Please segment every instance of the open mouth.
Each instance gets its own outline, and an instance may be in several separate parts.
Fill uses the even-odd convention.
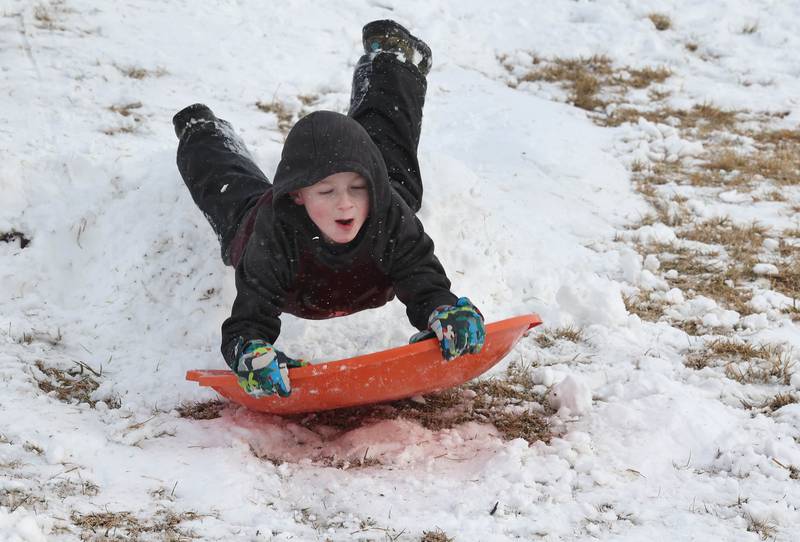
[[[352,219],[344,219],[336,220],[336,223],[343,226],[349,226],[353,224],[354,223],[354,219],[350,218]]]

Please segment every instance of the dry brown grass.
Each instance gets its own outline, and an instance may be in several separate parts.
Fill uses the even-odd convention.
[[[584,338],[583,331],[577,327],[569,325],[557,328],[544,328],[538,333],[535,340],[541,348],[547,348],[553,345],[559,340],[563,340],[575,343],[581,342]]]
[[[746,225],[734,224],[727,216],[696,223],[680,233],[684,238],[708,244],[723,246],[728,258],[723,271],[719,276],[722,280],[723,289],[739,288],[758,277],[752,271],[755,264],[759,262],[759,254],[765,240],[770,232],[768,228],[757,223]],[[763,280],[769,280],[771,288],[795,299],[800,299],[800,256],[796,248],[785,249],[782,243],[780,254],[782,258],[778,266],[779,274],[775,276],[759,277]],[[730,301],[730,296],[726,296]]]
[[[94,408],[98,401],[91,398],[92,393],[98,388],[99,384],[95,377],[99,377],[103,374],[94,370],[84,363],[76,362],[77,368],[66,370],[46,366],[43,360],[36,360],[35,365],[46,377],[37,380],[38,387],[46,393],[54,393],[55,397],[66,403],[85,403]],[[119,408],[120,403],[118,398],[108,397],[103,399],[109,408]]]
[[[797,252],[778,266],[779,272],[778,276],[769,276],[772,288],[778,291],[793,299],[793,305],[786,311],[790,313],[797,312],[798,305],[800,302],[800,256]]]
[[[183,512],[178,514],[170,510],[161,508],[151,517],[141,519],[126,511],[114,512],[105,512],[82,514],[75,512],[70,517],[72,524],[80,528],[82,539],[93,539],[97,536],[101,536],[103,540],[109,539],[120,540],[139,540],[144,535],[156,535],[165,540],[174,541],[198,538],[193,532],[184,530],[179,527],[182,522],[197,520],[203,516],[193,512]]]
[[[138,126],[136,125],[127,124],[111,128],[104,129],[102,132],[106,135],[111,136],[122,134],[132,134],[138,132]]]
[[[768,228],[756,222],[745,225],[735,224],[727,215],[693,223],[689,227],[682,229],[681,236],[686,239],[712,245],[719,245],[725,248],[729,256],[735,259],[752,258],[759,252],[769,232]]]
[[[655,322],[660,320],[669,304],[662,300],[652,300],[648,293],[640,293],[630,296],[623,296],[623,300],[628,313],[637,315],[643,320]]]
[[[659,13],[652,13],[648,15],[648,17],[658,31],[664,31],[670,29],[672,25],[671,19],[668,15]]]
[[[529,442],[541,441],[549,442],[552,433],[545,414],[526,408],[531,403],[546,404],[544,395],[533,391],[534,384],[530,368],[517,364],[512,364],[503,378],[486,379],[469,383],[463,386],[424,396],[424,401],[402,400],[387,404],[340,409],[295,418],[297,422],[311,429],[322,426],[335,428],[344,431],[349,431],[380,420],[401,418],[411,420],[430,430],[437,431],[450,428],[469,422],[481,423],[494,425],[502,437],[509,440],[521,437]]]
[[[128,103],[113,105],[108,108],[111,112],[117,113],[124,117],[128,117],[135,113],[135,110],[139,109],[143,106],[141,102],[132,102]]]
[[[779,393],[769,400],[763,407],[772,412],[774,412],[785,406],[796,403],[800,402],[800,398],[793,394],[789,393]]]
[[[454,542],[453,538],[447,536],[442,530],[437,528],[435,531],[424,531],[422,536],[419,542]]]
[[[197,420],[202,420],[215,419],[221,417],[221,412],[229,405],[225,401],[219,400],[210,400],[202,402],[192,402],[184,403],[177,407],[177,411],[182,418],[189,418]]]
[[[274,114],[277,119],[277,124],[279,129],[283,134],[287,134],[292,126],[294,115],[290,108],[282,102],[273,99],[271,102],[257,101],[254,105],[262,112]]]
[[[613,73],[610,58],[600,55],[590,57],[573,59],[556,58],[531,71],[520,79],[520,81],[544,81],[554,83],[563,83],[568,89],[570,93],[570,101],[578,107],[588,110],[592,110],[603,105],[602,101],[596,97],[601,88],[601,79],[608,79]]]
[[[165,76],[168,72],[165,69],[161,67],[151,70],[136,66],[123,66],[114,64],[114,67],[125,76],[133,79],[140,80],[147,78],[154,77],[156,78]]]
[[[618,107],[607,117],[594,119],[597,123],[606,126],[618,126],[625,123],[636,123],[640,117],[650,122],[654,123],[674,125],[683,130],[697,130],[700,136],[704,137],[714,132],[732,129],[736,124],[742,112],[724,110],[711,103],[696,104],[690,109],[676,109],[665,106],[644,110],[627,106]]]
[[[108,110],[118,114],[127,119],[123,124],[103,130],[103,133],[110,136],[114,136],[120,134],[126,134],[137,133],[140,128],[140,124],[145,118],[136,111],[142,107],[142,102],[134,102],[130,103],[120,104],[110,106]]]
[[[765,179],[771,180],[779,186],[800,186],[800,132],[784,130],[741,131],[741,135],[749,137],[755,141],[756,147],[754,152],[743,152],[738,148],[720,144],[709,145],[704,164],[702,165],[703,171],[726,172],[723,185],[750,185],[757,181]]]
[[[757,519],[748,514],[745,519],[747,520],[747,531],[758,534],[762,540],[774,540],[776,535],[776,527],[771,521]]]
[[[36,506],[42,506],[47,502],[42,496],[20,489],[3,489],[0,493],[0,507],[4,507],[13,513],[18,508],[22,506],[36,510]]]
[[[777,383],[788,385],[794,368],[794,364],[786,348],[781,345],[765,344],[755,344],[724,338],[726,339],[716,339],[706,344],[706,350],[690,353],[685,360],[685,366],[695,369],[701,369],[707,367],[724,367],[726,376],[742,384],[770,384]]]
[[[626,68],[627,77],[623,76],[619,79],[614,80],[618,84],[627,84],[636,89],[641,89],[646,88],[653,84],[662,83],[671,76],[672,71],[664,67],[646,67],[641,69],[631,68]],[[660,99],[666,98],[669,94],[664,94]]]
[[[34,6],[33,12],[34,26],[40,29],[52,31],[66,31],[67,29],[64,25],[59,23],[60,16],[72,11],[71,9],[66,7],[62,2],[51,1],[48,4],[40,3]]]
[[[534,58],[533,68],[519,79],[520,82],[528,82],[541,81],[561,84],[569,93],[569,101],[576,106],[589,111],[604,107],[608,102],[600,97],[600,93],[623,95],[631,88],[642,89],[664,81],[671,75],[671,71],[662,67],[646,67],[640,68],[628,67],[616,68],[609,57],[602,55],[595,55],[587,58],[555,58],[548,60]]]

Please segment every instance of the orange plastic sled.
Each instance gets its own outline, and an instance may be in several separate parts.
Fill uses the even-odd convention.
[[[212,387],[222,396],[249,409],[276,414],[311,412],[390,401],[445,389],[461,384],[482,374],[502,359],[528,330],[542,323],[538,315],[530,314],[487,324],[485,344],[480,353],[465,355],[448,362],[443,359],[436,338],[356,357],[293,369],[289,370],[292,392],[287,398],[272,396],[253,398],[241,389],[234,374],[229,370],[193,370],[187,372],[186,378],[203,386]]]

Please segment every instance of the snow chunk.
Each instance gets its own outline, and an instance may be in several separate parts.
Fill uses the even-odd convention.
[[[620,284],[616,282],[591,274],[584,274],[574,277],[558,289],[556,296],[556,300],[562,310],[570,314],[578,325],[584,325],[597,324],[609,326],[620,325],[627,321],[627,310],[624,304]]]
[[[668,287],[667,283],[662,279],[656,276],[648,270],[643,270],[640,275],[639,280],[639,284],[643,289],[648,290],[666,290]]]
[[[535,369],[532,375],[533,381],[534,384],[547,386],[548,387],[552,386],[554,379],[554,375],[552,369],[546,367]]]
[[[766,313],[760,313],[758,314],[751,314],[746,316],[742,318],[741,323],[744,328],[757,330],[767,328],[769,323]]]
[[[576,377],[572,376],[568,376],[556,385],[555,385],[548,396],[548,401],[551,407],[561,412],[564,408],[566,414],[579,415],[585,413],[591,407],[592,397],[592,393],[588,386]]]
[[[46,542],[47,538],[38,524],[35,516],[31,514],[23,507],[19,507],[11,513],[7,513],[5,508],[0,508],[0,532],[4,535],[2,540],[7,540],[11,542]]]
[[[672,304],[677,304],[684,303],[685,299],[683,294],[681,290],[677,288],[673,288],[664,294],[664,300]]]
[[[642,257],[634,251],[630,250],[628,251],[624,251],[620,256],[619,263],[625,280],[632,284],[636,283],[642,269]]]
[[[714,313],[708,313],[702,317],[702,324],[706,327],[710,327],[712,328],[717,327],[721,327],[721,323],[719,317]]]
[[[740,315],[738,312],[730,310],[715,310],[717,311],[710,312],[702,316],[702,324],[708,327],[716,327],[731,328],[737,324],[740,319]]]
[[[656,243],[669,244],[678,240],[674,231],[663,223],[656,223],[658,224],[644,226],[633,231],[633,238],[644,243]]]
[[[657,257],[652,254],[650,254],[645,258],[643,267],[647,270],[654,273],[660,268],[660,263]]]
[[[770,238],[768,238],[763,241],[763,247],[765,250],[772,251],[776,250],[779,248],[780,244],[778,240]]]
[[[753,266],[753,272],[758,275],[763,275],[776,276],[780,274],[779,270],[775,265],[766,263],[759,263]]]
[[[47,448],[45,455],[46,459],[50,464],[54,464],[63,463],[66,455],[63,447],[59,445],[55,445]]]

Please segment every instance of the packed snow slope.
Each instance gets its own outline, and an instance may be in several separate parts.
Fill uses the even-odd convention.
[[[607,56],[619,65],[666,66],[676,107],[713,102],[722,107],[789,112],[781,121],[789,128],[800,121],[800,7],[791,1],[477,1],[208,2],[4,0],[0,13],[0,250],[0,540],[163,539],[168,529],[205,540],[417,540],[438,530],[454,540],[721,540],[796,539],[800,518],[799,406],[793,403],[768,416],[741,408],[740,385],[714,371],[686,368],[683,355],[694,339],[666,322],[650,323],[627,311],[622,295],[663,272],[621,242],[619,233],[649,210],[632,186],[630,165],[658,152],[693,154],[691,143],[655,137],[647,123],[600,128],[553,87],[511,84],[501,59]],[[386,420],[347,431],[314,432],[290,420],[230,408],[207,422],[177,416],[177,406],[215,398],[183,377],[190,368],[223,368],[218,331],[234,299],[233,271],[221,264],[217,240],[177,174],[172,114],[199,101],[233,124],[268,177],[278,163],[285,125],[311,109],[346,110],[364,22],[395,18],[429,43],[434,53],[419,152],[426,192],[421,217],[458,294],[470,297],[490,321],[537,311],[548,327],[575,326],[586,339],[545,349],[530,336],[492,372],[498,376],[515,359],[534,367],[543,388],[564,382],[559,412],[547,411],[556,436],[548,443],[501,439],[494,427],[474,423],[436,432],[404,419]],[[319,362],[402,345],[414,331],[398,303],[336,320],[307,322],[285,316],[279,346],[289,354]],[[712,303],[699,308],[739,332],[800,346],[797,325],[768,305],[755,326],[745,326]],[[87,400],[65,402],[39,384],[54,370],[74,370],[80,365],[99,374]],[[656,11],[672,18],[671,30],[660,33],[648,16]],[[109,514],[103,527],[89,524],[90,514]],[[704,57],[687,51],[686,42],[698,43]],[[368,455],[376,461],[346,469]],[[781,391],[798,391],[800,377]],[[786,215],[774,224],[797,222]]]

